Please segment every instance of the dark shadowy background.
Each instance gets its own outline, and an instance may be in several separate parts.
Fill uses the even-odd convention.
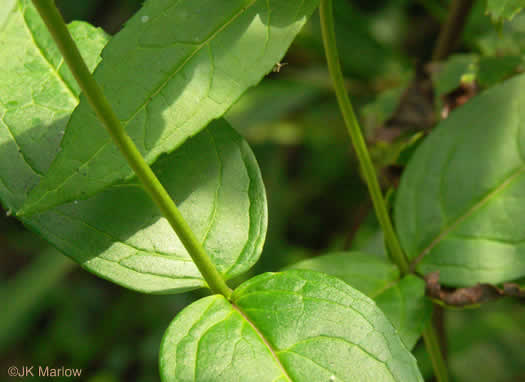
[[[227,118],[249,141],[260,163],[269,199],[269,232],[263,255],[253,272],[276,271],[299,260],[331,251],[362,250],[380,256],[384,255],[382,239],[330,87],[324,61],[318,21],[315,14],[284,59],[287,64],[279,73],[271,73],[257,89],[250,91],[228,113]],[[148,296],[126,290],[82,270],[23,227],[13,218],[0,214],[0,294],[3,307],[0,311],[0,380],[4,380],[8,366],[41,365],[83,369],[82,381],[95,382],[131,381],[146,382],[159,380],[157,369],[158,348],[164,331],[177,312],[205,292],[171,296]],[[455,89],[443,98],[435,99],[428,73],[432,70],[426,66],[447,7],[447,0],[337,0],[335,5],[340,50],[350,93],[359,111],[384,188],[393,196],[403,167],[420,138],[435,125],[434,105],[451,108],[459,97],[468,97],[468,89]],[[495,382],[525,381],[525,305],[514,300],[502,300],[477,309],[447,311],[444,322],[448,343],[447,354],[452,372],[456,381]],[[508,25],[495,27],[484,14],[484,0],[479,0],[471,16],[459,51],[485,55],[512,55],[521,57],[525,43],[524,19],[519,17]],[[141,4],[139,0],[56,0],[67,20],[87,20],[114,35]],[[429,378],[432,373],[420,343],[415,351],[424,374]],[[414,79],[417,85],[405,90]]]

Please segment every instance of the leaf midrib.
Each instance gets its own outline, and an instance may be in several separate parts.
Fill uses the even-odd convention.
[[[459,216],[450,224],[441,231],[415,258],[411,265],[412,271],[416,267],[431,250],[435,247],[451,232],[474,213],[493,199],[496,195],[504,190],[515,180],[525,173],[525,164],[522,165],[500,184],[490,191],[480,200],[476,203],[463,214]]]
[[[244,6],[230,19],[218,28],[205,40],[196,46],[195,50],[177,67],[175,69],[154,91],[145,98],[145,102],[138,107],[131,117],[123,122],[126,125],[136,117],[150,102],[152,98],[157,96],[166,86],[171,80],[174,77],[183,69],[190,60],[194,57],[220,33],[235,21],[259,0],[252,0],[250,3]]]
[[[287,371],[282,363],[279,358],[276,351],[274,350],[269,341],[265,338],[263,334],[257,327],[249,318],[234,302],[230,302],[234,310],[238,312],[241,316],[250,326],[254,330],[268,350],[281,370],[284,376],[288,381],[293,382]]]

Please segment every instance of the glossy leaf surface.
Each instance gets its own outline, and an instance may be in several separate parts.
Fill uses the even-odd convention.
[[[371,300],[339,279],[316,272],[298,270],[275,274],[264,274],[247,281],[233,293],[233,305],[221,296],[213,296],[202,299],[189,306],[176,317],[166,332],[161,346],[160,363],[161,374],[163,382],[182,381],[293,381],[297,382],[324,381],[401,381],[405,382],[422,381],[415,360],[405,347],[390,323]]]
[[[424,274],[440,270],[440,282],[455,286],[467,286],[479,283],[500,283],[525,276],[525,232],[523,228],[525,221],[525,134],[524,125],[525,113],[523,91],[525,87],[525,76],[520,75],[486,91],[455,111],[437,127],[416,152],[403,175],[395,207],[395,221],[402,245],[411,260],[417,262],[417,270]]]
[[[425,297],[425,285],[424,281],[414,276],[407,276],[401,279],[397,267],[386,259],[367,254],[356,252],[342,252],[317,257],[297,263],[290,269],[308,269],[323,272],[341,279],[354,288],[372,298],[398,331],[405,345],[410,349],[414,347],[432,313],[432,302]]]
[[[115,36],[104,50],[102,63],[95,72],[95,76],[127,131],[149,163],[153,163],[160,154],[172,151],[205,127],[210,121],[223,115],[242,93],[262,79],[284,55],[294,38],[318,4],[318,0],[293,1],[285,0],[268,1],[264,0],[150,0],[145,2],[144,7],[128,21],[124,29]],[[115,146],[86,99],[82,98],[69,123],[60,153],[48,174],[32,193],[23,212],[31,214],[72,200],[86,198],[118,181],[132,176],[131,170]]]

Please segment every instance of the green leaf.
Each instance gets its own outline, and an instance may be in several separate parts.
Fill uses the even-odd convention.
[[[299,262],[288,268],[295,269],[311,270],[325,273],[339,278],[368,296],[373,298],[396,283],[400,276],[400,272],[396,266],[388,261],[387,259],[359,252],[338,252],[325,255],[319,256]]]
[[[372,298],[398,331],[407,348],[412,349],[420,337],[425,325],[431,317],[432,311],[432,302],[425,297],[425,284],[423,280],[410,275],[400,280],[400,273],[396,266],[385,259],[357,252],[342,252],[317,257],[300,262],[288,268],[291,269],[308,269],[323,272],[341,279],[354,288]]]
[[[500,57],[481,57],[479,63],[479,71],[477,75],[477,79],[480,85],[486,87],[492,86],[513,74],[516,74],[519,66],[523,64],[523,59],[518,56],[502,56]]]
[[[433,81],[436,95],[441,96],[445,95],[457,89],[461,84],[476,81],[480,86],[485,87],[493,86],[512,75],[517,73],[518,68],[523,64],[523,59],[519,56],[498,56],[490,57],[480,56],[473,54],[458,54],[452,56],[446,61],[438,72],[433,75]]]
[[[148,0],[144,6],[111,41],[103,51],[103,60],[95,72],[95,79],[99,82],[115,111],[148,163],[153,163],[160,154],[172,151],[203,128],[212,120],[223,115],[243,92],[260,81],[284,55],[294,38],[318,4],[318,0],[293,1],[285,0],[160,0]],[[82,98],[69,123],[62,145],[63,149],[47,175],[31,194],[23,213],[30,214],[70,201],[88,197],[118,181],[133,176],[131,170],[86,100]]]
[[[417,270],[424,274],[440,270],[440,282],[454,286],[469,286],[478,283],[500,283],[525,276],[525,230],[525,199],[525,132],[522,121],[525,117],[524,101],[525,75],[520,75],[486,91],[455,111],[436,128],[416,152],[403,175],[395,206],[395,221],[402,245],[410,259],[417,264]]]
[[[252,381],[256,382],[275,381],[354,381],[422,381],[415,360],[405,347],[390,323],[372,301],[337,278],[310,271],[290,271],[282,273],[260,275],[241,285],[233,294],[231,303],[221,296],[211,296],[195,302],[180,313],[166,331],[160,350],[160,369],[163,382],[182,381]]]
[[[30,217],[25,223],[89,271],[123,286],[139,291],[150,293],[178,293],[204,286],[205,282],[185,249],[166,220],[141,186],[137,179],[114,185],[102,192],[86,200],[69,203]],[[153,169],[176,203],[184,217],[210,256],[220,272],[228,279],[249,270],[259,258],[265,237],[267,221],[265,192],[257,162],[245,141],[223,120],[218,120],[173,153],[162,157],[154,164]]]
[[[477,71],[476,65],[479,59],[478,55],[472,54],[458,54],[452,56],[445,62],[437,73],[434,73],[432,78],[435,90],[436,96],[442,96],[451,92],[456,89],[466,80],[473,80]]]
[[[0,9],[0,33],[1,33],[10,15],[14,10],[16,5],[17,0],[4,0],[3,5]]]
[[[161,293],[173,293],[205,285],[202,278],[178,239],[136,180],[116,184],[94,197],[64,205],[22,220],[67,255],[95,274],[138,291]],[[223,274],[230,278],[249,269],[258,260],[266,232],[266,198],[258,166],[248,145],[224,120],[213,123],[204,131],[188,141],[174,153],[160,158],[153,168],[170,193],[179,204],[183,214]],[[8,106],[0,125],[0,198],[5,207],[16,211],[24,203],[29,189],[37,184],[57,153],[67,118],[77,104],[78,89],[70,73],[62,62],[58,51],[34,8],[25,0],[19,2],[0,38],[0,80],[0,84],[14,90],[0,93],[0,108]],[[104,33],[84,23],[74,23],[69,27],[92,69],[99,60],[98,55],[106,40]]]
[[[421,279],[412,275],[408,275],[374,298],[377,305],[390,320],[393,324],[406,346],[410,349],[414,348],[426,325],[431,320],[433,309],[432,302],[425,295],[425,282]]]
[[[59,149],[59,145],[68,117],[78,103],[78,95],[80,91],[67,67],[63,63],[61,56],[45,26],[29,0],[17,0],[9,11],[5,13],[6,19],[3,27],[0,19],[0,95],[0,164],[0,199],[6,208],[16,211],[21,207],[30,189],[38,183],[41,176],[49,167]],[[108,39],[104,32],[85,23],[72,23],[69,28],[91,70],[100,62],[99,54]]]
[[[487,12],[492,18],[494,22],[506,20],[510,20],[517,14],[525,7],[525,0],[487,0]]]

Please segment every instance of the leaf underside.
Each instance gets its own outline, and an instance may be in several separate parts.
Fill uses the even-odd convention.
[[[286,381],[304,382],[319,381],[401,381],[405,382],[422,381],[415,360],[399,338],[394,328],[372,301],[337,278],[316,272],[295,270],[276,274],[263,274],[252,279],[240,286],[234,293],[231,304],[221,296],[213,296],[202,299],[185,308],[175,319],[166,332],[161,346],[160,361],[161,378],[164,382],[181,381],[241,381],[245,382]]]
[[[525,276],[525,146],[525,114],[523,89],[525,85],[525,75],[520,75],[486,91],[455,111],[433,131],[426,141],[419,147],[403,176],[397,198],[395,209],[395,221],[402,245],[409,257],[418,263],[417,270],[424,274],[439,270],[441,283],[453,286],[469,286],[478,283],[500,283]]]
[[[6,14],[6,20],[0,28],[0,107],[0,199],[6,208],[16,211],[22,206],[29,192],[39,181],[43,173],[47,171],[57,153],[69,116],[77,104],[80,91],[70,71],[64,63],[60,54],[40,17],[29,0],[17,0]],[[104,32],[85,23],[74,22],[68,27],[90,69],[94,69],[100,60],[99,54],[108,39]]]
[[[205,285],[197,269],[175,234],[135,179],[114,184],[95,196],[75,201],[29,217],[21,217],[24,223],[91,272],[134,290],[155,293],[176,293]],[[29,192],[40,180],[58,151],[67,119],[77,104],[79,91],[43,23],[29,1],[20,0],[9,16],[4,28],[0,32],[0,85],[13,91],[0,94],[0,172],[0,199],[6,208],[16,212],[23,204]],[[265,237],[267,221],[265,192],[258,166],[246,142],[223,120],[217,120],[173,153],[162,157],[152,167],[178,205],[182,213],[223,275],[230,278],[248,270],[258,260]],[[84,23],[74,23],[69,28],[92,69],[99,62],[98,54],[108,39],[103,32]],[[79,171],[78,176],[87,177],[85,172]]]
[[[31,217],[26,223],[65,253],[97,275],[132,289],[152,293],[172,293],[181,292],[205,285],[201,275],[182,244],[167,221],[161,214],[137,180],[113,186],[89,199],[70,203]],[[224,120],[212,123],[209,127],[187,142],[175,152],[159,159],[152,168],[170,194],[188,223],[220,272],[227,278],[239,275],[252,267],[259,258],[266,233],[266,202],[264,188],[256,161],[247,144]]]
[[[338,252],[305,260],[293,265],[288,269],[305,269],[319,271],[337,277],[374,300],[379,307],[397,330],[401,338],[408,349],[413,349],[432,313],[432,302],[425,297],[425,284],[423,280],[411,275],[401,278],[398,268],[386,259],[358,252]]]
[[[171,152],[202,129],[213,119],[222,116],[243,92],[260,81],[284,55],[294,38],[318,4],[318,0],[291,1],[287,0],[148,0],[140,11],[131,18],[122,31],[117,34],[103,51],[103,60],[94,75],[129,134],[150,165],[162,153]],[[85,98],[81,96],[81,102],[70,119],[60,152],[48,173],[32,192],[21,213],[29,215],[72,200],[84,199],[120,180],[129,178],[133,173],[114,145]],[[165,25],[176,25],[172,29]]]

